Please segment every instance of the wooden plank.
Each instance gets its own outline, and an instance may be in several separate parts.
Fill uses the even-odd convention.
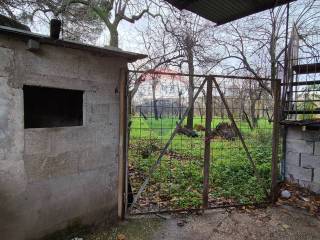
[[[120,100],[119,115],[120,113],[119,120],[119,151],[118,174],[118,218],[123,220],[125,216],[125,211],[126,199],[125,195],[126,191],[126,165],[127,159],[126,155],[127,149],[126,144],[127,146],[127,70],[122,68],[120,72],[119,87],[119,96]]]
[[[209,184],[209,179],[210,159],[211,152],[210,145],[211,141],[210,140],[211,133],[212,113],[212,88],[213,90],[212,81],[212,77],[208,77],[207,80],[207,85],[206,106],[206,110],[205,131],[205,139],[204,160],[204,166],[203,173],[204,177],[203,182],[203,207],[204,209],[208,208],[208,204]]]

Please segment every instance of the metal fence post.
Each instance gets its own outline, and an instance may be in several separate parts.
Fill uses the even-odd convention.
[[[275,203],[277,199],[277,188],[278,184],[277,180],[279,172],[278,168],[279,156],[279,145],[280,117],[280,103],[281,85],[280,81],[275,81],[274,88],[274,112],[272,140],[272,164],[271,175],[272,179],[271,190],[271,200],[274,204]]]
[[[203,172],[204,176],[203,183],[203,207],[204,209],[208,208],[208,204],[209,184],[209,179],[210,159],[210,155],[211,151],[210,146],[211,126],[212,120],[212,90],[213,88],[212,77],[209,76],[207,79],[207,84],[206,105],[206,111],[205,132],[205,139],[204,160],[204,167]]]

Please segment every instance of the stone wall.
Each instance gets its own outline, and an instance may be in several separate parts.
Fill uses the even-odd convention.
[[[320,130],[308,130],[303,131],[302,127],[292,126],[288,126],[288,134],[286,140],[286,153],[285,170],[286,178],[291,181],[298,183],[303,187],[309,188],[311,190],[317,193],[320,193]]]
[[[18,39],[0,35],[0,192],[0,240],[11,240],[36,239],[75,223],[90,224],[104,221],[110,223],[116,221],[117,203],[117,176],[119,136],[119,94],[117,90],[120,76],[120,69],[126,67],[126,60],[121,58],[111,58],[104,56],[99,56],[83,50],[77,50],[42,44],[37,52],[26,51],[26,43]],[[83,108],[84,112],[84,126],[53,128],[31,129],[24,129],[23,84],[70,89],[84,90]]]

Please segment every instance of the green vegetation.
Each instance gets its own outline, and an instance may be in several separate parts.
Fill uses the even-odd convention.
[[[300,98],[303,99],[303,102],[298,102],[297,110],[309,112],[312,112],[317,110],[319,106],[317,101],[320,100],[320,93],[319,95],[320,90],[320,86],[319,85],[315,85],[310,87],[305,88],[304,93],[299,95]],[[299,116],[300,121],[301,120],[311,120],[316,118],[317,114],[309,113],[304,113]]]
[[[238,121],[237,123],[244,137],[262,178],[264,182],[262,187],[253,176],[253,171],[239,140],[231,141],[218,137],[213,139],[211,143],[212,151],[210,173],[210,202],[214,204],[237,203],[249,203],[262,201],[266,198],[262,188],[270,186],[272,126],[266,119],[260,119],[256,129],[251,130],[245,121]],[[152,175],[150,183],[140,199],[142,203],[149,203],[162,207],[176,208],[199,207],[202,203],[204,132],[198,132],[199,137],[193,138],[177,134],[157,169]],[[146,120],[133,117],[130,134],[129,161],[133,191],[136,192],[142,184],[143,180],[149,173],[149,169],[155,162],[161,149],[169,138],[178,121],[174,118],[165,118],[157,120],[150,118]],[[212,128],[221,122],[228,122],[228,119],[213,119]],[[194,124],[205,124],[200,118],[194,118]]]

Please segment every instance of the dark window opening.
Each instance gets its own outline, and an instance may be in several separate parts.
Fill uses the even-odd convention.
[[[24,92],[24,124],[25,128],[45,128],[56,127],[79,126],[83,126],[83,91],[59,89],[42,87],[28,86],[24,86],[23,90]]]

